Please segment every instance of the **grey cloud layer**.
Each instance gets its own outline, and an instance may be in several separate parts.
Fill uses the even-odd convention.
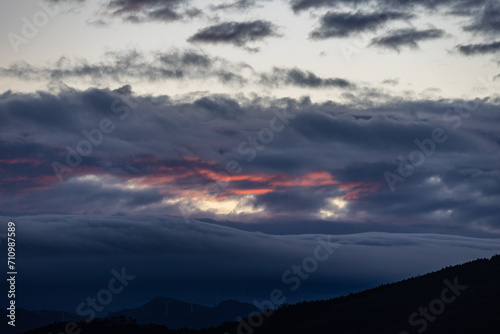
[[[471,24],[464,27],[464,31],[470,31],[493,36],[497,37],[500,30],[500,4],[495,1],[489,1],[479,12],[473,19]]]
[[[114,100],[124,98],[117,92],[92,89],[84,92],[68,91],[55,95],[47,94],[29,95],[5,93],[0,98],[0,143],[3,154],[1,188],[19,195],[1,197],[0,207],[3,212],[77,212],[83,210],[88,213],[106,214],[151,212],[178,215],[178,206],[161,202],[176,195],[178,189],[201,189],[212,180],[198,170],[223,171],[228,160],[237,160],[247,175],[274,175],[276,184],[271,193],[255,195],[255,204],[264,207],[269,215],[290,216],[291,220],[317,219],[316,211],[328,205],[327,199],[348,195],[349,200],[341,219],[402,224],[456,225],[457,231],[473,227],[493,233],[498,230],[500,188],[499,151],[500,138],[495,125],[500,121],[497,111],[499,105],[485,101],[388,101],[376,107],[358,107],[329,102],[314,105],[310,100],[278,99],[235,100],[226,96],[207,96],[191,102],[174,103],[167,97],[135,97],[137,106],[123,122],[109,109]],[[117,129],[102,142],[62,184],[56,180],[51,162],[65,162],[67,144],[74,148],[84,137],[81,131],[95,129],[103,117],[112,119]],[[448,138],[445,143],[437,145],[435,151],[415,173],[391,192],[384,178],[384,173],[398,168],[400,155],[406,158],[418,147],[414,141],[429,138],[435,128],[442,128]],[[256,152],[255,158],[248,163],[249,153],[241,150],[240,144],[269,126],[277,110],[296,115],[283,130],[274,134],[274,140]],[[123,182],[130,178],[151,178],[164,168],[193,173],[190,177],[169,181],[174,188],[170,194],[152,184],[144,188],[123,187]],[[286,187],[279,175],[285,172],[290,177],[300,177],[311,172],[327,172],[337,183],[322,186],[292,184]],[[248,179],[231,183],[230,189],[242,191],[255,188],[270,188],[270,183]],[[466,118],[460,106],[464,104],[477,106]],[[182,160],[183,156],[197,157],[207,162]],[[85,178],[85,175],[98,175],[103,179]],[[200,215],[211,217],[207,212]]]
[[[429,40],[437,39],[442,37],[446,34],[443,30],[437,29],[420,30],[414,29],[401,29],[390,31],[387,35],[380,37],[374,38],[370,44],[391,49],[398,51],[403,47],[408,47],[414,49],[418,49],[418,42],[422,41]]]
[[[153,82],[173,80],[178,81],[190,79],[203,80],[215,80],[226,85],[239,85],[254,84],[272,87],[287,86],[287,85],[308,88],[322,88],[335,87],[340,89],[349,87],[354,89],[354,84],[344,78],[322,78],[312,72],[296,68],[274,68],[269,72],[258,73],[254,71],[250,65],[242,62],[235,62],[219,57],[213,57],[199,51],[177,51],[163,52],[157,51],[150,54],[143,53],[136,50],[123,50],[106,53],[103,61],[95,63],[90,63],[84,59],[71,60],[63,57],[50,66],[42,67],[33,66],[24,62],[15,63],[6,68],[0,68],[0,77],[13,77],[25,80],[72,80],[88,82],[96,84],[114,81],[121,82],[131,79],[140,79]]]
[[[145,0],[111,0],[107,5],[107,9],[111,11],[110,16],[118,16],[123,18],[123,20],[131,22],[160,21],[169,22],[179,20],[184,16],[178,11],[180,6],[188,3],[188,1],[174,0]]]
[[[320,8],[324,7],[329,8],[334,8],[342,5],[355,8],[368,5],[387,9],[388,8],[399,8],[412,9],[416,7],[422,7],[427,9],[448,8],[446,7],[453,9],[452,13],[463,13],[464,9],[477,8],[489,3],[489,0],[425,0],[343,0],[290,0],[290,4],[295,13],[314,8]]]
[[[239,299],[245,287],[245,297],[260,300],[267,298],[273,289],[281,289],[289,302],[295,302],[307,297],[318,296],[334,296],[425,273],[450,265],[493,255],[500,247],[498,239],[482,239],[459,237],[450,235],[365,233],[354,235],[323,235],[275,236],[238,230],[195,221],[188,225],[181,219],[158,216],[114,217],[47,215],[16,217],[19,245],[18,253],[22,254],[24,275],[18,279],[23,288],[17,297],[24,307],[35,309],[42,300],[40,306],[58,310],[63,302],[72,312],[88,296],[94,296],[110,278],[110,269],[126,268],[126,273],[137,277],[105,308],[106,312],[143,303],[160,294],[185,300],[191,294],[192,301],[212,304],[217,296],[221,299]],[[304,259],[313,256],[319,237],[326,244],[339,245],[325,262],[319,263],[318,269],[293,292],[289,289],[293,284],[282,282],[282,274],[293,265],[301,265]],[[40,270],[40,264],[51,265],[51,270]],[[327,250],[323,249],[320,254],[326,254]]]
[[[496,35],[500,28],[500,5],[496,1],[482,0],[477,1],[463,0],[458,1],[446,0],[435,1],[429,0],[420,0],[416,1],[398,0],[387,1],[375,0],[290,0],[290,6],[296,14],[306,10],[328,8],[329,12],[321,17],[318,28],[310,33],[311,38],[318,39],[346,37],[368,31],[372,32],[383,26],[390,21],[399,20],[410,20],[426,12],[433,13],[437,12],[446,16],[457,16],[461,18],[467,18],[462,25],[462,30],[489,38]],[[445,33],[438,29],[418,30],[414,28],[405,30],[399,30],[391,35],[377,36],[370,45],[379,45],[397,50],[402,46],[417,48],[418,40],[442,38]],[[360,12],[367,8],[376,9],[372,14]],[[351,8],[350,14],[345,12],[346,8]]]
[[[232,44],[236,46],[245,46],[247,43],[261,40],[268,37],[278,36],[277,29],[275,25],[268,21],[256,20],[257,21],[239,22],[225,22],[204,28],[199,31],[187,40],[193,43],[210,43],[217,44],[219,43]]]
[[[201,10],[195,7],[190,7],[190,1],[186,0],[110,0],[100,4],[101,6],[98,12],[98,23],[105,24],[109,18],[121,18],[124,22],[139,23],[158,21],[168,23],[194,17],[201,15]],[[62,0],[68,2],[84,3],[89,1],[83,0]],[[59,0],[47,0],[55,3]]]
[[[241,11],[253,8],[257,5],[257,1],[255,0],[236,0],[232,2],[226,2],[221,4],[213,5],[212,4],[210,8],[215,11],[231,11],[235,10],[237,11]]]
[[[319,28],[310,33],[310,37],[314,39],[322,39],[334,37],[346,37],[366,31],[374,31],[389,21],[405,19],[409,19],[413,17],[413,15],[399,12],[383,12],[367,13],[359,11],[355,13],[345,13],[329,12],[321,17],[321,23]]]
[[[146,55],[136,50],[110,52],[106,54],[103,61],[96,63],[89,63],[84,59],[72,60],[62,57],[50,67],[36,67],[26,63],[17,63],[7,68],[0,68],[0,75],[16,77],[27,80],[45,80],[49,79],[54,80],[71,78],[91,80],[95,82],[102,80],[111,80],[120,81],[127,78],[144,79],[152,82],[162,80],[203,79],[215,78],[223,83],[234,82],[245,83],[246,79],[237,73],[244,68],[251,68],[247,65],[230,62],[222,58],[214,57],[195,51],[175,52],[158,52]]]
[[[266,85],[272,86],[289,85],[312,88],[329,87],[349,88],[348,87],[353,88],[354,85],[345,79],[337,78],[322,78],[309,71],[306,71],[295,68],[291,69],[279,68],[275,67],[270,74],[266,73],[261,75],[261,82]]]
[[[463,54],[468,56],[473,55],[479,55],[500,52],[500,41],[495,42],[480,44],[458,45],[457,47],[459,52]]]
[[[393,22],[404,20],[409,21],[427,13],[438,13],[442,15],[462,18],[462,30],[486,38],[494,37],[500,28],[500,5],[494,1],[484,0],[461,0],[457,1],[447,0],[420,0],[416,1],[400,0],[385,1],[378,0],[289,0],[290,7],[296,13],[314,9],[328,10],[328,13],[320,13],[317,28],[308,34],[311,39],[320,40],[332,38],[344,38],[378,30]],[[196,18],[208,19],[205,12],[246,12],[269,1],[242,0],[220,3],[208,3],[204,9],[193,7],[189,1],[171,0],[166,1],[152,0],[112,0],[102,4],[97,17],[89,22],[105,24],[112,18],[118,17],[127,22],[140,23],[155,21],[168,22],[190,20]],[[254,52],[260,51],[258,47],[247,47],[248,43],[262,40],[271,37],[282,37],[274,23],[263,19],[243,21],[230,21],[219,23],[200,29],[187,40],[194,43],[229,44]],[[445,34],[439,29],[422,29],[413,28],[396,31],[373,39],[372,46],[381,46],[396,50],[402,47],[416,48],[420,40],[442,38]],[[475,44],[487,44],[492,42],[487,40]],[[84,3],[86,0],[77,0],[71,2]],[[461,53],[467,55],[466,51],[459,50]],[[218,21],[219,17],[210,19]]]

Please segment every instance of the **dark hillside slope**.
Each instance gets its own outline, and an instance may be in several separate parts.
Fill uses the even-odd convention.
[[[444,269],[427,275],[387,285],[327,301],[306,302],[283,308],[267,319],[260,328],[256,329],[254,333],[319,333],[374,333],[399,333],[403,331],[410,333],[492,333],[500,333],[500,256],[495,256],[491,260],[483,259]],[[459,289],[448,287],[457,285]]]
[[[464,264],[447,268],[422,276],[329,300],[306,302],[281,307],[268,317],[261,319],[256,317],[251,321],[226,323],[219,327],[196,330],[169,330],[165,327],[157,326],[144,326],[106,321],[94,321],[89,324],[79,323],[83,333],[105,334],[122,333],[173,333],[240,334],[333,334],[376,334],[433,333],[468,334],[472,333],[491,334],[500,334],[500,256],[496,255],[490,259],[481,259]],[[31,334],[43,334],[64,332],[64,324],[60,323],[29,332]],[[257,324],[261,322],[259,326],[252,326],[248,323]]]

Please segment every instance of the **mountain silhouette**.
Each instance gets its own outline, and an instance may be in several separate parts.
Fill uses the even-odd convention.
[[[128,319],[130,317],[136,320],[138,324],[154,324],[167,326],[169,328],[174,329],[187,327],[188,328],[204,328],[219,325],[224,322],[233,321],[239,316],[248,314],[257,310],[256,306],[236,301],[225,301],[213,307],[207,307],[192,303],[187,303],[176,299],[160,297],[157,297],[149,302],[137,308],[131,309],[127,309],[117,312],[113,312],[109,313],[108,317],[118,317],[122,316]]]
[[[99,334],[145,334],[149,333],[206,334],[325,334],[337,333],[342,334],[389,334],[437,333],[464,334],[476,333],[487,334],[498,334],[500,330],[500,323],[497,318],[500,313],[500,256],[496,255],[490,259],[480,259],[460,265],[445,268],[436,272],[394,283],[332,299],[306,302],[290,305],[284,305],[277,309],[247,318],[250,313],[239,315],[246,319],[239,322],[226,322],[219,326],[200,329],[175,329],[153,324],[145,325],[132,318],[126,318],[126,313],[119,313],[106,319],[97,319],[89,323],[80,322],[76,325],[84,332]],[[64,333],[65,323],[62,322],[27,332],[31,334]],[[154,311],[165,301],[156,298],[136,310],[147,313],[150,308]],[[172,300],[172,306],[177,303]]]
[[[11,326],[7,327],[6,331],[1,333],[22,333],[28,330],[41,327],[46,325],[63,321],[70,321],[77,322],[85,320],[87,317],[76,315],[76,314],[60,311],[54,311],[46,310],[32,311],[21,308],[16,308],[16,325],[13,329]],[[6,310],[1,312],[2,319],[8,319]]]

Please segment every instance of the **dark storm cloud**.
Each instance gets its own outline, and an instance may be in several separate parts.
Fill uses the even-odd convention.
[[[215,299],[240,299],[245,288],[245,301],[269,299],[269,293],[275,289],[282,290],[288,304],[314,297],[327,298],[429,272],[453,264],[493,255],[498,249],[499,243],[497,239],[471,238],[446,235],[381,233],[363,233],[355,235],[267,235],[262,233],[248,232],[193,220],[189,225],[181,218],[150,215],[132,216],[98,216],[39,215],[15,217],[18,235],[18,254],[22,254],[24,275],[17,278],[23,287],[15,299],[26,308],[61,309],[74,313],[78,305],[104,288],[111,277],[110,271],[125,268],[126,273],[135,277],[121,293],[113,296],[113,300],[99,316],[105,316],[107,312],[140,305],[159,295],[184,300],[191,294],[191,302],[213,305]],[[330,254],[326,260],[318,263],[318,267],[294,292],[290,289],[294,284],[282,280],[283,273],[295,265],[302,266],[304,259],[313,257],[318,246],[320,255]],[[54,264],[51,270],[40,270],[40,264]],[[2,217],[2,221],[10,221],[9,217]],[[365,277],[377,277],[368,281]]]
[[[216,44],[220,43],[231,44],[241,47],[246,45],[247,43],[262,40],[268,37],[278,37],[277,28],[273,23],[267,21],[257,20],[256,21],[238,22],[225,22],[201,29],[187,40],[190,42],[195,43],[207,43]]]
[[[497,36],[500,29],[500,5],[497,1],[489,1],[480,12],[475,15],[471,24],[464,27],[464,30],[467,31],[475,32],[493,36]]]
[[[371,0],[291,0],[290,5],[295,14],[310,9],[326,8],[331,9],[332,16],[331,25],[323,19],[321,23],[321,27],[312,33],[311,37],[321,38],[332,37],[340,37],[348,35],[357,30],[346,23],[355,23],[354,18],[347,19],[345,14],[340,12],[341,10],[345,12],[346,8],[353,11],[358,10],[365,10],[369,8],[381,13],[394,11],[411,16],[407,20],[427,12],[434,13],[438,12],[441,15],[452,16],[456,16],[467,19],[462,27],[463,30],[492,36],[500,30],[500,6],[497,1],[479,0]],[[375,27],[383,25],[380,19],[371,24],[369,31],[375,30]],[[365,23],[363,20],[358,20],[358,31],[368,30],[362,28]]]
[[[437,39],[441,38],[446,34],[443,30],[432,28],[434,29],[420,30],[412,28],[413,29],[402,29],[390,31],[389,33],[384,36],[375,38],[372,40],[371,44],[376,46],[383,47],[395,50],[399,52],[403,47],[407,47],[413,49],[419,49],[419,42],[422,41]]]
[[[489,1],[487,0],[423,0],[291,0],[290,3],[292,8],[296,13],[313,8],[319,8],[324,7],[335,8],[343,6],[348,6],[354,8],[369,6],[388,9],[394,8],[403,9],[412,9],[418,6],[428,9],[433,9],[447,7],[451,9],[453,13],[459,13],[463,14],[466,10],[482,6]]]
[[[349,88],[354,86],[352,83],[344,79],[338,78],[322,78],[309,71],[302,70],[297,68],[288,69],[274,67],[271,73],[265,73],[261,75],[261,82],[265,85],[273,86],[288,85],[311,88],[324,88],[328,87]]]
[[[0,211],[22,213],[53,212],[106,214],[139,213],[179,215],[178,201],[199,198],[206,186],[218,181],[226,184],[214,195],[212,205],[229,200],[241,200],[262,213],[222,214],[205,209],[195,201],[190,204],[192,217],[217,218],[224,217],[235,220],[260,220],[262,215],[287,217],[291,220],[318,219],[321,209],[332,220],[371,222],[400,225],[434,224],[437,229],[450,224],[459,231],[476,226],[492,233],[499,228],[496,204],[500,194],[499,146],[500,140],[496,126],[500,120],[496,104],[486,101],[441,100],[437,101],[405,101],[400,98],[369,106],[363,104],[313,103],[308,99],[237,99],[221,95],[203,96],[192,101],[175,102],[168,97],[135,96],[130,86],[114,90],[91,89],[83,92],[69,89],[56,94],[40,93],[34,95],[5,93],[0,98],[1,193]],[[421,166],[392,192],[383,174],[398,168],[400,156],[408,160],[413,151],[422,150],[417,142],[428,142],[435,128],[443,129],[447,141],[437,144]],[[81,144],[89,139],[88,132],[99,128],[102,119],[109,119],[115,128],[102,137],[89,154]],[[68,153],[77,149],[84,153],[80,162],[63,173],[60,183],[53,162],[68,166]],[[235,174],[228,174],[227,162],[235,160],[241,169]],[[204,64],[208,59],[191,55],[184,61]],[[346,202],[341,211],[331,199],[340,198]]]
[[[260,205],[265,205],[268,211],[276,214],[296,212],[300,214],[308,211],[313,212],[317,211],[324,206],[325,197],[320,194],[306,193],[301,189],[300,189],[283,192],[272,192],[257,196],[255,204]]]
[[[457,47],[459,52],[466,56],[477,55],[487,54],[499,52],[500,50],[500,41],[495,42],[480,44],[458,45]]]
[[[322,16],[320,23],[320,27],[310,33],[310,38],[315,39],[322,39],[338,37],[346,37],[368,31],[374,31],[388,22],[396,20],[409,19],[413,17],[413,15],[400,12],[380,12],[368,13],[360,11],[354,13],[345,13],[329,12]]]
[[[230,11],[234,10],[239,11],[247,10],[253,8],[257,6],[257,1],[255,0],[235,0],[237,1],[230,2],[226,2],[221,4],[215,5],[211,5],[210,8],[214,11]]]
[[[292,0],[291,3],[292,9],[296,12],[297,12],[311,8],[314,8],[328,6],[332,6],[337,2],[330,0]]]
[[[469,165],[466,167],[444,168],[438,173],[430,168],[424,169],[413,179],[408,179],[408,188],[401,189],[394,193],[381,191],[375,198],[369,200],[363,205],[359,202],[353,203],[352,210],[373,210],[378,211],[380,215],[391,214],[393,223],[397,221],[425,226],[426,222],[440,220],[455,221],[460,223],[450,225],[456,231],[462,230],[472,220],[483,226],[498,226],[494,218],[499,212],[498,208],[487,205],[488,200],[481,198],[482,194],[487,197],[498,198],[499,192],[498,171],[482,170]],[[425,189],[426,197],[419,199],[417,193],[410,191],[415,187]],[[498,229],[486,228],[485,231],[497,233]],[[462,193],[456,196],[450,196],[447,192]],[[402,203],[412,203],[407,206]]]
[[[101,214],[118,213],[114,211],[107,210],[111,207],[115,208],[120,207],[123,212],[131,212],[144,206],[153,205],[162,201],[164,197],[158,193],[156,189],[134,190],[134,191],[123,189],[119,183],[113,182],[102,182],[102,180],[94,180],[84,177],[76,177],[65,184],[47,189],[36,189],[31,193],[26,195],[26,200],[30,201],[29,210],[41,213],[74,213]],[[45,196],[48,198],[42,206],[39,200],[40,196]]]

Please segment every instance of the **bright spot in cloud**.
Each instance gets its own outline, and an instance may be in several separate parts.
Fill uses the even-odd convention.
[[[241,214],[251,214],[264,211],[264,207],[257,207],[253,205],[255,198],[253,195],[247,195],[245,196],[240,196],[228,198],[209,198],[205,197],[197,199],[188,200],[184,198],[180,199],[167,199],[162,202],[166,204],[171,204],[182,203],[182,205],[190,211],[197,211],[210,212],[218,215]]]
[[[330,198],[327,200],[328,204],[327,206],[319,210],[318,214],[321,218],[325,219],[326,218],[337,218],[341,216],[345,211],[344,209],[348,202],[341,197],[337,197],[335,198]]]
[[[435,210],[432,215],[435,217],[436,217],[439,219],[446,219],[450,217],[452,215],[453,211],[454,210],[449,209],[447,210]]]
[[[329,199],[329,201],[332,205],[336,206],[340,209],[342,209],[346,206],[347,202],[341,197],[336,197],[338,198]]]
[[[97,182],[102,180],[102,178],[96,175],[90,174],[86,175],[83,175],[74,177],[73,180],[77,182],[89,182],[87,181]]]
[[[427,179],[427,180],[429,183],[436,184],[441,182],[441,178],[437,176],[433,176]]]

